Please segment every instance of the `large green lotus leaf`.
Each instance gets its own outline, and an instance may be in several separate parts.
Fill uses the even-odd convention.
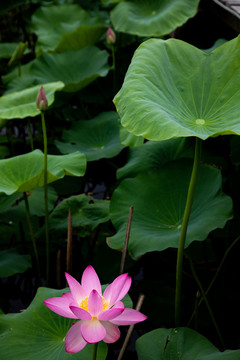
[[[19,90],[23,88],[31,86],[37,83],[43,84],[60,80],[65,84],[64,91],[73,92],[80,90],[95,80],[98,76],[106,76],[108,72],[108,54],[105,50],[101,51],[97,47],[89,46],[79,51],[73,50],[68,50],[61,54],[55,53],[43,53],[41,56],[25,66],[22,66],[22,76],[18,77],[11,75],[2,79],[8,85],[8,90],[13,91]]]
[[[39,85],[27,89],[14,92],[10,94],[4,95],[0,98],[0,119],[14,119],[19,118],[21,119],[29,116],[33,117],[39,115],[40,113],[36,106],[36,101],[37,95],[40,89],[41,85]],[[60,81],[44,84],[44,88],[48,101],[49,106],[54,102],[55,92],[61,90],[65,85]]]
[[[100,223],[106,223],[109,219],[109,201],[103,200],[98,200],[84,194],[73,196],[66,199],[59,203],[49,217],[49,229],[52,231],[64,231],[66,234],[68,214],[69,209],[71,210],[72,220],[72,225],[74,229],[80,229],[82,232],[86,230],[91,231],[95,229]]]
[[[0,251],[0,277],[6,277],[11,276],[18,273],[22,273],[28,269],[31,265],[31,260],[29,255],[22,255],[17,252],[16,249],[10,249],[6,250]]]
[[[65,142],[56,141],[57,148],[63,153],[70,153],[77,150],[82,152],[86,155],[87,161],[92,161],[104,158],[110,158],[116,156],[125,147],[121,145],[119,134],[119,115],[115,112],[105,112],[91,120],[77,122],[72,126],[70,130],[65,130],[61,139]]]
[[[78,360],[92,360],[93,356],[94,346],[89,344],[79,353],[66,353],[64,347],[64,339],[68,330],[73,322],[73,320],[62,317],[52,312],[44,305],[43,300],[53,297],[58,297],[64,292],[68,292],[70,289],[57,290],[45,288],[39,288],[37,294],[29,307],[25,311],[18,314],[9,314],[0,316],[0,338],[1,360],[13,360],[17,359],[22,360]],[[107,346],[104,342],[100,342],[98,347],[97,360],[104,360],[107,355]]]
[[[87,12],[77,5],[71,5],[67,5],[43,7],[38,8],[32,17],[32,29],[38,37],[37,44],[37,51],[41,49],[42,51],[53,50],[58,52],[62,52],[68,49],[74,49],[78,50],[86,46],[92,45],[99,40],[102,35],[106,30],[105,20],[98,18],[89,16]]]
[[[240,56],[240,36],[219,47],[209,54],[202,51],[183,41],[172,39],[165,41],[158,39],[151,39],[141,44],[135,53],[121,89],[115,97],[114,101],[121,118],[122,124],[130,132],[136,135],[145,137],[150,140],[164,140],[175,137],[195,136],[202,139],[223,134],[240,134],[240,107],[239,96],[240,68],[238,64]]]
[[[188,139],[182,138],[155,142],[149,141],[144,144],[140,147],[129,149],[129,157],[126,165],[121,168],[117,170],[117,178],[120,179],[127,177],[135,177],[138,173],[147,171],[150,169],[155,169],[170,161],[186,157],[193,157],[194,150],[193,149],[193,143]]]
[[[34,150],[34,151],[23,155],[19,155],[8,159],[0,160],[0,171],[1,175],[0,180],[0,193],[4,193],[10,195],[16,192],[27,192],[44,185],[44,154],[39,150]],[[66,175],[75,176],[83,176],[86,169],[86,160],[85,155],[78,152],[67,155],[48,155],[48,175],[47,182],[50,183],[62,178]]]
[[[136,349],[139,360],[150,360],[154,359],[163,360],[233,360],[238,360],[240,357],[240,350],[228,350],[221,352],[203,336],[191,329],[187,328],[178,328],[174,329],[157,329],[147,333],[136,340]]]
[[[134,207],[129,244],[128,248],[131,256],[135,259],[147,252],[154,251],[161,251],[169,247],[178,248],[178,245],[186,199],[192,168],[192,161],[187,159],[180,159],[182,160],[173,161],[158,169],[139,174],[137,177],[123,180],[113,194],[110,206],[110,217],[117,232],[113,237],[108,238],[108,243],[111,248],[118,249],[123,249],[124,238],[130,205]],[[186,247],[195,240],[205,240],[210,231],[218,228],[222,228],[228,220],[232,218],[232,202],[231,198],[221,192],[221,174],[219,170],[213,167],[206,165],[201,165],[196,186],[192,211],[190,216],[186,241]]]
[[[189,18],[194,16],[197,11],[199,0],[151,0],[147,1],[143,0],[131,0],[120,2],[114,9],[111,14],[111,18],[114,28],[118,31],[141,36],[162,36],[168,34],[186,22]]]

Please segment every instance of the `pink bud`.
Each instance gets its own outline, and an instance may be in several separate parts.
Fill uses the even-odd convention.
[[[37,108],[41,111],[43,111],[47,110],[48,106],[48,102],[45,91],[44,90],[43,86],[41,86],[40,90],[37,96],[36,104]]]
[[[107,31],[106,40],[109,45],[114,45],[116,42],[116,36],[113,30],[109,27]]]

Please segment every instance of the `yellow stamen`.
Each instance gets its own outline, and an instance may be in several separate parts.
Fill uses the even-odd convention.
[[[102,298],[102,302],[103,306],[102,311],[104,311],[108,309],[109,305],[109,304],[104,298],[103,296]]]
[[[87,311],[88,311],[88,297],[87,297],[80,303],[79,307]]]
[[[89,311],[88,308],[88,297],[87,297],[80,303],[79,307],[87,311]],[[109,305],[109,304],[104,298],[103,296],[102,298],[102,311],[104,311],[108,309]]]

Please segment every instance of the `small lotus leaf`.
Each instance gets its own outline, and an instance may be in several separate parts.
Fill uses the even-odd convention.
[[[123,1],[115,7],[111,14],[111,18],[114,28],[118,31],[141,36],[162,36],[168,34],[186,22],[189,18],[194,16],[197,11],[199,0],[151,0],[147,1],[141,0],[131,0],[127,1]]]
[[[16,249],[10,249],[6,250],[0,251],[0,277],[6,277],[11,276],[18,273],[22,273],[31,267],[31,263],[30,256],[28,255],[22,255],[17,252]]]
[[[107,112],[102,114],[91,120],[83,121],[79,121],[74,124],[70,130],[64,130],[62,138],[65,142],[56,141],[56,145],[62,153],[70,153],[74,151],[80,151],[86,155],[87,161],[92,161],[104,158],[110,158],[115,156],[125,147],[121,145],[119,134],[119,115],[115,112]]]
[[[128,248],[131,256],[135,259],[144,254],[151,251],[161,251],[169,247],[178,248],[179,238],[192,167],[192,162],[187,159],[182,159],[171,162],[160,168],[143,173],[133,178],[123,180],[113,194],[110,206],[110,217],[117,232],[114,236],[108,238],[108,244],[111,248],[118,249],[122,249],[126,230],[126,225],[130,206],[134,206],[129,243]],[[200,168],[191,212],[186,240],[186,248],[192,242],[196,240],[205,240],[210,231],[218,228],[222,228],[228,220],[232,218],[232,202],[231,198],[221,192],[221,174],[219,170],[213,167],[203,164]]]
[[[63,82],[65,86],[63,91],[74,92],[83,88],[95,80],[98,76],[106,76],[108,72],[108,53],[104,50],[100,50],[96,47],[92,46],[88,46],[81,50],[68,50],[63,53],[44,53],[36,59],[26,65],[21,67],[22,71],[22,75],[20,79],[15,72],[3,77],[3,81],[8,87],[8,91],[15,91],[38,84],[43,84],[51,82],[59,81]]]
[[[92,360],[93,356],[94,346],[89,344],[82,350],[78,353],[66,353],[64,346],[64,339],[68,330],[73,322],[73,320],[62,317],[54,313],[44,305],[43,300],[53,297],[58,297],[64,292],[68,292],[70,289],[57,290],[45,288],[39,288],[37,294],[29,307],[25,311],[18,314],[9,314],[0,316],[0,338],[1,360],[15,360],[16,358],[20,360],[50,360]],[[105,360],[107,353],[107,345],[101,341],[98,347],[97,356],[97,360]]]
[[[0,97],[0,119],[15,119],[19,118],[21,119],[29,116],[33,117],[39,115],[40,113],[36,106],[36,100],[41,84],[33,87],[8,94]],[[61,90],[65,85],[60,81],[44,84],[44,88],[48,100],[48,104],[51,105],[54,101],[55,92]]]
[[[44,154],[39,150],[34,150],[33,152],[22,155],[19,155],[8,159],[0,160],[0,171],[1,175],[0,182],[0,193],[4,193],[10,195],[16,192],[27,192],[44,185]],[[47,181],[50,183],[62,178],[66,175],[75,176],[83,176],[86,168],[86,160],[85,155],[78,152],[67,155],[48,155],[48,176]]]
[[[102,35],[106,29],[105,20],[98,18],[89,16],[87,12],[77,5],[61,5],[38,8],[32,17],[32,29],[38,37],[37,44],[37,52],[49,50],[60,52],[62,52],[68,49],[74,49],[79,50],[86,46],[93,45]]]
[[[238,37],[224,44],[208,54],[183,41],[172,39],[165,41],[158,39],[151,39],[141,44],[135,53],[120,91],[115,97],[114,101],[121,118],[122,125],[130,132],[138,136],[142,136],[150,140],[164,140],[176,137],[196,136],[202,139],[225,134],[240,134],[240,127],[239,114],[240,110],[239,93],[240,69],[238,62],[240,55],[240,35]]]
[[[71,210],[72,221],[72,225],[74,229],[86,230],[91,231],[95,229],[100,223],[106,223],[109,219],[109,201],[103,200],[98,200],[84,194],[73,196],[66,199],[59,203],[49,217],[49,230],[56,232],[62,231],[66,232],[67,226],[68,211]]]
[[[221,352],[203,336],[191,329],[187,328],[177,328],[175,329],[157,329],[147,333],[139,338],[136,342],[136,348],[139,360],[150,360],[154,359],[163,360],[174,360],[178,359],[191,360],[238,360],[240,357],[240,350],[228,350]],[[175,357],[177,353],[179,356]]]

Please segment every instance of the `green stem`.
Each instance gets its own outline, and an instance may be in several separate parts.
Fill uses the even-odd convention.
[[[46,281],[48,285],[49,275],[49,238],[48,219],[48,196],[47,177],[47,136],[45,119],[43,110],[42,112],[41,110],[42,129],[43,133],[44,149],[44,193],[45,213],[45,228],[46,248]]]
[[[196,138],[195,150],[193,167],[190,181],[188,191],[186,203],[183,218],[180,237],[177,257],[176,276],[176,283],[175,306],[175,323],[176,327],[180,326],[181,314],[181,298],[182,282],[183,260],[184,251],[187,229],[193,201],[193,197],[197,179],[198,170],[200,162],[201,154],[201,140],[198,138]]]
[[[234,245],[239,241],[240,237],[239,235],[232,243],[228,248],[225,253],[217,270],[213,278],[206,291],[205,290],[205,294],[206,296],[212,287],[221,270],[222,267],[228,254]],[[196,313],[196,310],[194,310],[189,321],[187,326],[189,326],[192,320]],[[199,308],[203,301],[203,297],[199,300],[198,305]]]
[[[23,193],[24,198],[26,213],[27,221],[29,229],[30,236],[32,241],[33,247],[34,252],[36,260],[37,272],[39,280],[39,284],[41,279],[39,261],[38,254],[35,237],[34,234],[31,220],[31,216],[29,207],[28,198],[26,192]]]
[[[97,358],[97,353],[98,343],[96,343],[94,344],[93,355],[93,360],[96,360]]]
[[[28,128],[30,139],[31,151],[35,150],[34,149],[34,146],[32,132],[31,122],[29,118],[28,119]]]
[[[224,342],[220,331],[216,321],[209,303],[207,299],[206,294],[204,291],[200,281],[197,276],[196,272],[191,259],[189,258],[188,258],[191,270],[194,278],[200,290],[200,291],[205,303],[215,328],[220,340],[223,347],[224,349],[225,347]]]

